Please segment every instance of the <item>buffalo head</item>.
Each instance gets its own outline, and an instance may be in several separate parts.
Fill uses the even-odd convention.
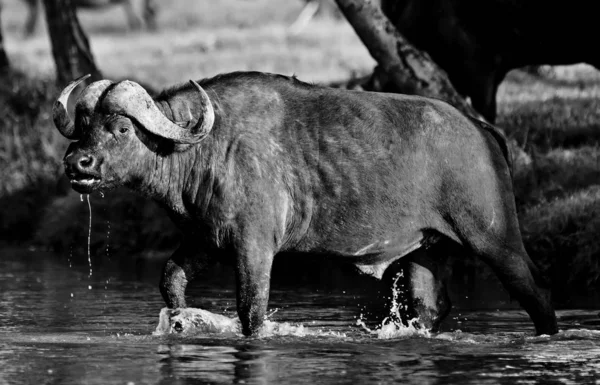
[[[62,135],[76,142],[70,145],[64,158],[65,171],[71,182],[73,188],[80,193],[88,193],[100,189],[107,189],[131,182],[131,178],[136,178],[136,165],[142,165],[149,155],[155,151],[159,143],[170,143],[172,148],[181,150],[201,141],[211,130],[215,117],[213,107],[207,94],[197,82],[190,81],[191,86],[182,87],[181,91],[165,97],[160,101],[155,101],[144,88],[134,82],[126,80],[116,83],[106,80],[97,81],[86,87],[78,97],[75,106],[75,116],[71,117],[67,109],[67,100],[74,89],[90,75],[86,75],[70,83],[61,93],[53,108],[53,118],[55,125]]]

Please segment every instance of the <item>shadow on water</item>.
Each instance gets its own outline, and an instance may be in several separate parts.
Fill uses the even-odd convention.
[[[317,285],[312,277],[300,273],[295,279],[276,280],[272,293],[270,321],[279,327],[277,331],[260,338],[247,338],[234,334],[211,333],[152,336],[163,304],[156,286],[163,260],[143,258],[143,263],[124,264],[115,257],[95,265],[90,278],[86,255],[60,255],[15,249],[2,249],[0,262],[0,383],[135,384],[242,383],[389,383],[396,382],[422,384],[449,383],[515,383],[516,379],[530,383],[579,383],[592,381],[600,372],[600,323],[595,310],[564,310],[559,312],[560,335],[549,337],[533,337],[531,322],[522,310],[507,310],[502,301],[476,310],[460,306],[450,315],[442,333],[431,335],[413,330],[403,330],[385,335],[375,330],[376,322],[366,325],[370,330],[357,326],[357,319],[366,304],[373,303],[374,286],[372,281],[342,269],[319,273],[325,284]],[[235,317],[235,298],[230,268],[218,265],[211,279],[192,286],[190,300],[214,313]],[[479,296],[464,290],[475,299]]]

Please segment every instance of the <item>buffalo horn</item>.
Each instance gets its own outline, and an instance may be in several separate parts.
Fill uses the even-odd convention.
[[[75,131],[75,125],[73,120],[68,113],[67,105],[68,99],[71,93],[76,87],[91,75],[87,74],[69,83],[63,90],[53,107],[53,120],[56,127],[62,135],[69,139],[77,139],[79,133]]]
[[[195,88],[200,99],[201,113],[198,119],[194,119],[188,105],[188,112],[190,119],[185,125],[180,125],[172,121],[161,112],[145,89],[135,82],[126,80],[115,85],[107,94],[102,103],[104,108],[109,112],[126,116],[136,120],[143,128],[156,135],[183,144],[194,144],[203,139],[210,131],[214,122],[214,110],[207,94],[196,82],[190,81]]]
[[[91,115],[93,112],[97,104],[99,99],[103,93],[113,82],[109,80],[103,80],[92,83],[85,88],[78,97],[76,107],[76,111],[86,114]]]

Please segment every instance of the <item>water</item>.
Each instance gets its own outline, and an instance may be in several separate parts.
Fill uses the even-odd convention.
[[[92,222],[92,211],[90,199],[90,195],[89,194],[85,194],[88,207],[89,217],[88,228],[87,247],[87,251],[89,270],[89,276],[91,277],[93,272],[92,270],[91,249],[90,251],[91,246],[91,242]],[[83,196],[81,196],[81,200],[83,200]]]
[[[534,337],[531,323],[521,310],[453,311],[442,333],[429,335],[406,329],[377,331],[375,323],[365,317],[365,328],[356,324],[370,298],[357,291],[316,288],[274,286],[270,320],[267,331],[259,338],[244,338],[233,330],[221,331],[214,329],[154,336],[163,304],[157,286],[162,260],[113,258],[109,261],[96,258],[93,276],[89,276],[84,252],[69,257],[35,251],[0,249],[0,384],[27,384],[50,383],[73,384],[170,384],[207,383],[288,384],[292,383],[325,384],[392,383],[427,384],[449,383],[472,384],[600,383],[600,321],[596,310],[561,310],[558,314],[561,333],[552,337]],[[235,321],[235,297],[230,279],[213,281],[191,287],[190,303]]]

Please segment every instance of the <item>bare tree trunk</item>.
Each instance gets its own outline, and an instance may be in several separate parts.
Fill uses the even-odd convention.
[[[462,97],[455,90],[444,71],[432,61],[427,54],[418,50],[407,40],[401,35],[376,4],[371,0],[336,0],[339,7],[369,51],[371,55],[379,64],[379,68],[375,71],[375,76],[386,76],[388,81],[392,82],[395,89],[399,92],[443,99],[452,104],[465,113],[483,119],[481,115]]]
[[[61,86],[76,78],[86,74],[92,74],[91,81],[101,79],[101,74],[94,61],[86,35],[80,25],[71,0],[44,0],[46,14],[53,54],[56,66],[57,82]]]
[[[9,70],[10,66],[7,54],[4,47],[2,30],[1,17],[0,18],[0,74],[4,74]],[[1,15],[1,3],[0,5],[0,17]]]

